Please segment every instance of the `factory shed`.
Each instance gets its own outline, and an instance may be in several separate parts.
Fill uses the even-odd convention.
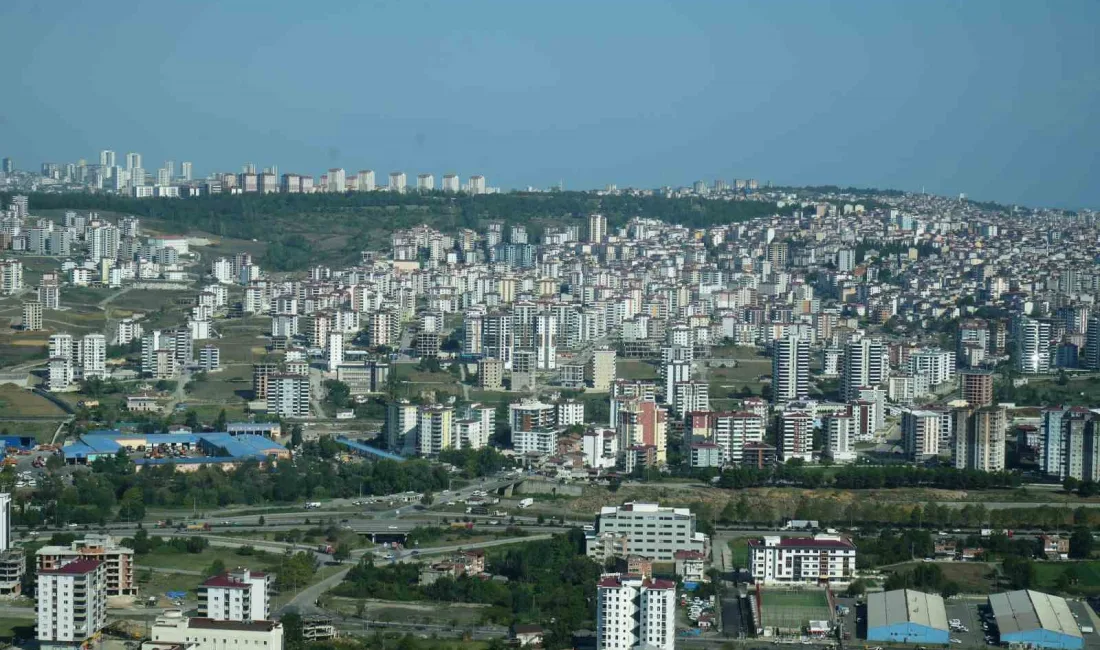
[[[942,596],[906,589],[868,594],[867,603],[867,640],[872,641],[923,644],[947,644],[949,640],[949,625]]]
[[[989,595],[989,602],[998,630],[1002,644],[1027,646],[1039,648],[1067,649],[1074,650],[1084,647],[1082,633],[1065,599],[1055,596],[1031,590],[1019,590]]]

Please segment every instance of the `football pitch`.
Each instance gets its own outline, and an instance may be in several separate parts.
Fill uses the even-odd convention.
[[[776,590],[764,588],[761,592],[761,609],[762,627],[788,631],[800,630],[810,621],[832,620],[832,612],[826,591],[818,590],[793,591],[789,590]]]

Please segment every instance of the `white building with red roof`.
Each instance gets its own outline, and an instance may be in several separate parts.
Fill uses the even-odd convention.
[[[270,619],[270,594],[274,575],[251,571],[245,568],[211,577],[201,584],[198,590],[199,598],[198,612],[200,617],[220,621],[261,621]]]
[[[839,535],[819,534],[813,537],[788,537],[772,536],[749,540],[750,572],[756,582],[766,584],[812,584],[847,583],[854,579],[856,567],[856,546],[848,539]]]
[[[675,645],[675,583],[667,580],[655,580],[633,575],[613,574],[604,574],[598,583],[596,636],[598,650],[629,650],[640,647],[662,650],[672,650]]]
[[[75,559],[59,566],[46,569],[40,568],[37,573],[37,636],[41,649],[76,648],[97,634],[106,624],[106,611],[107,599],[105,563],[94,559]]]

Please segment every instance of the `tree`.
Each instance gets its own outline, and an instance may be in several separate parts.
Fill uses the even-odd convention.
[[[264,526],[266,522],[264,517],[261,515],[258,519],[258,526]]]
[[[184,424],[193,431],[199,430],[202,427],[197,414],[194,410],[188,410],[186,415]]]
[[[858,598],[866,593],[866,585],[864,581],[859,579],[850,582],[845,592],[846,597],[853,598]]]
[[[1063,482],[1063,490],[1068,493],[1074,492],[1078,489],[1080,482],[1078,479],[1072,476],[1067,476]]]
[[[335,380],[324,380],[324,387],[327,392],[327,400],[338,408],[346,408],[350,402],[350,388],[346,383]]]
[[[1069,556],[1074,559],[1088,559],[1091,555],[1093,548],[1094,542],[1092,534],[1089,528],[1084,526],[1077,526],[1073,531],[1069,539]]]
[[[296,424],[291,428],[290,441],[290,446],[292,449],[300,447],[303,442],[303,429],[300,424]]]
[[[217,576],[226,572],[226,567],[223,561],[219,558],[217,558],[206,568],[206,576]]]
[[[221,409],[214,423],[214,431],[218,432],[222,432],[226,430],[227,418],[227,414],[225,409]]]
[[[434,496],[431,491],[426,491],[420,499],[420,503],[426,506],[430,506],[434,501]]]
[[[131,487],[125,491],[119,506],[119,520],[134,522],[140,521],[145,517],[145,506],[141,490],[136,487]]]
[[[288,612],[279,619],[283,626],[285,643],[288,648],[296,650],[304,645],[302,617],[296,612]]]
[[[341,543],[336,546],[333,553],[333,559],[338,562],[342,563],[351,558],[351,552],[349,547],[347,544]]]

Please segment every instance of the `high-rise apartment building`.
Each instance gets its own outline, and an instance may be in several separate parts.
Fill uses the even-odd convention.
[[[107,596],[124,596],[137,594],[134,577],[133,559],[134,549],[120,546],[112,536],[87,533],[83,539],[73,541],[69,546],[49,545],[39,548],[36,552],[36,565],[39,572],[58,568],[73,561],[82,560],[91,560],[101,563],[104,569],[103,587]]]
[[[423,192],[435,190],[435,184],[434,175],[430,174],[419,174],[417,178],[417,190]]]
[[[23,302],[22,309],[22,331],[38,331],[43,329],[43,305],[40,301]]]
[[[108,150],[102,150],[100,153],[100,166],[108,168],[116,166],[116,155],[114,151]]]
[[[824,439],[824,447],[823,455],[836,464],[855,462],[856,458],[855,443],[857,438],[856,433],[856,419],[852,414],[845,412],[829,414],[823,419]]]
[[[790,335],[775,341],[772,362],[772,402],[778,404],[807,399],[809,390],[809,374],[810,346],[808,340],[795,335]]]
[[[901,425],[903,444],[907,455],[912,461],[921,462],[937,457],[941,453],[940,444],[942,439],[941,432],[941,414],[935,411],[911,409],[907,409],[902,412],[902,421]]]
[[[450,173],[444,175],[442,181],[442,191],[450,193],[456,193],[460,191],[460,180],[457,174]]]
[[[779,417],[780,423],[778,434],[780,458],[784,463],[796,457],[808,463],[812,461],[814,420],[812,414],[802,411],[789,411],[784,413]]]
[[[106,337],[101,334],[88,334],[82,337],[80,363],[85,378],[93,377],[106,378]]]
[[[689,416],[693,430],[709,431],[709,437],[718,447],[722,464],[736,465],[741,463],[746,445],[763,442],[765,430],[764,418],[754,413],[740,411],[732,412],[693,413]]]
[[[481,175],[474,175],[469,178],[469,193],[473,195],[483,194],[486,193],[486,188],[485,177]]]
[[[634,650],[640,648],[651,650],[672,650],[675,646],[675,605],[676,583],[665,580],[655,580],[639,576],[614,574],[604,574],[597,585],[597,611],[596,644],[597,650]]]
[[[188,161],[181,162],[181,179],[184,181],[191,181],[193,178],[193,170],[192,163]]]
[[[106,624],[107,591],[105,581],[105,567],[102,561],[88,559],[77,559],[52,568],[39,568],[37,574],[37,637],[40,647],[46,650],[79,648],[95,637]]]
[[[266,383],[266,392],[267,410],[269,414],[273,414],[286,418],[309,418],[310,384],[308,376],[295,374],[272,374],[267,376]]]
[[[421,456],[436,456],[441,452],[454,447],[453,432],[454,409],[452,407],[435,404],[420,407],[418,415],[418,451]]]
[[[340,168],[332,168],[328,170],[327,178],[328,182],[326,190],[330,192],[342,193],[346,191],[346,174],[344,169]]]
[[[1016,328],[1016,355],[1017,369],[1024,374],[1041,374],[1050,372],[1050,362],[1051,322],[1023,317],[1018,320]]]
[[[588,242],[596,244],[603,243],[607,237],[607,221],[606,216],[598,213],[592,213],[588,219]]]
[[[860,388],[877,386],[885,381],[888,366],[885,347],[880,339],[862,339],[858,341],[851,341],[847,344],[841,366],[840,390],[842,399],[846,401],[858,399]]]
[[[1003,407],[987,406],[975,410],[959,409],[953,413],[954,443],[952,451],[952,463],[956,469],[968,469],[989,472],[997,472],[1004,471],[1006,466],[1006,440],[1007,416]]]
[[[1082,364],[1083,368],[1093,370],[1100,370],[1100,312],[1092,314],[1087,322],[1086,331],[1085,343],[1082,356],[1083,359]]]
[[[376,184],[375,172],[372,170],[361,170],[357,173],[358,183],[358,190],[364,192],[372,192],[377,189]]]
[[[967,402],[970,408],[978,408],[993,404],[994,399],[993,380],[993,372],[989,370],[970,369],[959,373],[961,398]]]
[[[616,351],[612,349],[597,349],[592,354],[591,358],[585,368],[585,378],[589,388],[598,391],[604,391],[609,390],[616,377]]]
[[[395,452],[399,451],[407,447],[417,448],[416,440],[419,423],[419,413],[418,406],[402,399],[388,404],[385,425],[387,448]]]
[[[24,286],[23,281],[23,266],[20,260],[12,259],[0,259],[0,294],[7,295],[11,295],[23,290]]]
[[[403,172],[391,172],[389,176],[389,185],[388,187],[389,191],[401,193],[405,192],[407,183],[406,178],[406,174]]]
[[[270,595],[273,589],[274,575],[254,571],[244,568],[228,572],[209,578],[200,585],[198,591],[198,616],[220,621],[255,621],[270,619]]]

